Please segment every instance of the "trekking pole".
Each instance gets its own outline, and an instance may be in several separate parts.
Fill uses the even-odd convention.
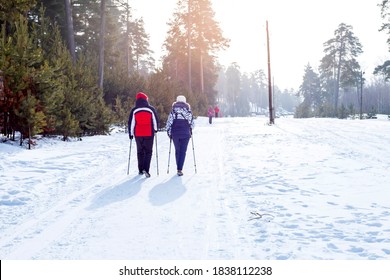
[[[158,156],[158,151],[157,146],[158,148],[157,139],[157,132],[155,133],[156,141],[156,154],[157,168],[157,175],[159,175],[159,171]]]
[[[131,153],[131,149],[132,139],[130,139],[129,154],[128,164],[127,175],[129,175],[130,161]]]
[[[191,137],[192,143],[193,155],[194,163],[195,173],[197,173],[196,163],[195,156],[194,142],[192,134],[192,130],[191,132]]]
[[[169,174],[169,169],[170,161],[171,149],[172,139],[170,136],[169,154],[168,159],[168,165],[167,174]]]

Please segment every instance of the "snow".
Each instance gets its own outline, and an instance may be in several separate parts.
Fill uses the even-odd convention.
[[[165,132],[158,132],[158,176],[156,154],[152,157],[151,178],[138,175],[135,142],[132,143],[130,172],[128,176],[129,140],[127,134],[118,130],[107,136],[84,137],[81,141],[63,142],[57,139],[41,139],[32,151],[5,143],[0,144],[0,259],[13,260],[152,260],[238,260],[242,259],[283,260],[388,260],[390,256],[390,121],[385,117],[373,120],[304,119],[278,118],[275,125],[269,126],[266,118],[218,118],[209,126],[208,119],[201,117],[197,119],[192,142],[189,143],[183,177],[176,176],[173,145],[168,173],[169,140]]]

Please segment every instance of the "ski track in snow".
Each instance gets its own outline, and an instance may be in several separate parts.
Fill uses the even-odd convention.
[[[390,121],[355,121],[324,119],[277,119],[274,126],[266,126],[266,119],[258,118],[214,119],[213,125],[208,125],[206,118],[199,118],[193,134],[197,173],[195,171],[192,142],[189,143],[183,178],[175,176],[174,149],[172,145],[169,175],[167,171],[169,140],[164,131],[158,134],[159,175],[157,177],[155,152],[152,159],[151,178],[136,175],[136,148],[133,140],[130,167],[130,175],[126,175],[129,146],[128,136],[124,133],[115,133],[110,136],[84,137],[83,141],[73,142],[48,141],[40,147],[30,151],[12,147],[3,151],[0,144],[0,182],[0,259],[268,259],[273,260],[296,259],[390,259],[390,191],[388,187],[390,180],[390,146],[383,143],[390,143]]]

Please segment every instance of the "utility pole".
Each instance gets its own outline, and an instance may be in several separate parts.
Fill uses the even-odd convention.
[[[273,102],[272,97],[272,90],[271,75],[270,56],[269,34],[268,27],[268,21],[266,21],[266,25],[267,41],[267,46],[268,60],[267,58],[268,64],[268,80],[269,98],[269,125],[274,124]]]

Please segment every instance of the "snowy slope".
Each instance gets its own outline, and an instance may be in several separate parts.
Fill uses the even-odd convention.
[[[169,175],[167,175],[169,140],[164,132],[158,133],[158,149],[159,171],[158,176],[155,153],[152,159],[151,179],[137,175],[136,149],[133,141],[129,175],[126,174],[129,152],[129,137],[121,131],[108,136],[84,137],[83,141],[67,142],[43,139],[33,151],[0,143],[0,259],[255,259],[340,259],[390,259],[390,120],[287,119],[277,119],[275,126],[268,126],[266,118],[222,118],[209,125],[206,118],[198,118],[194,132],[194,146],[197,174],[195,170],[192,143],[189,144],[183,177],[175,176],[174,151],[172,147]]]

